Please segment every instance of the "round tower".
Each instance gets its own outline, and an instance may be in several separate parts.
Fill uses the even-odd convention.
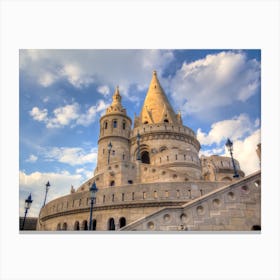
[[[112,163],[120,161],[125,161],[129,160],[129,149],[130,139],[129,141],[131,126],[131,120],[126,113],[126,109],[122,107],[121,100],[121,96],[119,92],[119,88],[117,87],[114,94],[112,98],[112,103],[107,109],[105,114],[100,119],[100,133],[98,143],[98,153],[97,166],[95,170],[95,175],[103,172],[106,167],[107,167]]]

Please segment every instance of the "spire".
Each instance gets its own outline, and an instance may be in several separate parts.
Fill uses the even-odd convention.
[[[125,108],[122,107],[121,100],[122,98],[119,91],[119,87],[117,86],[114,93],[112,97],[112,101],[111,105],[107,108],[106,113],[106,114],[111,113],[121,113],[126,114],[126,112]]]
[[[153,71],[153,73],[149,88],[140,115],[140,119],[141,123],[161,123],[166,122],[173,123],[177,123],[177,118],[168,100],[166,95],[163,90],[158,79],[156,71]]]

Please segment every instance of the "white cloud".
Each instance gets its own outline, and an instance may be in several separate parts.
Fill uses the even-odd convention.
[[[42,73],[38,78],[38,83],[43,86],[46,87],[50,86],[51,85],[55,82],[56,78],[53,74],[49,72],[44,72],[46,73]]]
[[[63,106],[65,107],[59,107],[54,110],[53,113],[55,117],[48,120],[47,125],[48,128],[59,127],[65,126],[70,124],[71,121],[76,120],[79,116],[78,112],[79,110],[79,105],[78,103],[74,103],[74,104]]]
[[[90,107],[85,114],[80,114],[76,121],[76,124],[80,125],[87,126],[94,122],[96,118],[97,113],[101,113],[101,115],[110,104],[109,103],[105,103],[103,100],[99,100],[96,105]]]
[[[96,120],[97,113],[101,115],[110,104],[105,102],[104,100],[99,100],[96,105],[89,107],[85,113],[80,113],[81,109],[78,103],[69,104],[61,107],[55,108],[53,111],[53,117],[48,116],[48,110],[46,109],[41,110],[37,107],[33,107],[29,113],[34,120],[45,123],[47,128],[58,128],[71,125],[73,127],[78,126],[76,125],[88,126]]]
[[[29,113],[35,121],[36,120],[40,122],[43,122],[47,120],[48,110],[46,109],[41,110],[37,107],[33,107],[31,111]]]
[[[19,174],[20,196],[20,216],[23,216],[24,212],[24,201],[31,192],[33,201],[33,202],[29,211],[28,214],[29,217],[38,216],[39,212],[44,200],[45,192],[45,185],[48,180],[51,185],[48,193],[47,202],[63,195],[70,193],[71,185],[75,186],[75,188],[79,187],[83,182],[83,178],[80,174],[72,175],[67,171],[62,171],[59,173],[49,173],[35,172],[28,174],[21,170]]]
[[[104,92],[105,95],[107,91],[104,85],[110,88],[114,88],[118,85],[120,86],[121,94],[125,96],[129,99],[134,101],[139,97],[132,93],[128,94],[129,87],[134,84],[138,88],[147,88],[152,75],[152,70],[157,70],[159,76],[168,66],[174,59],[173,52],[168,50],[20,50],[20,69],[28,75],[33,80],[44,86],[50,85],[55,82],[65,79],[74,87],[81,88],[90,84],[94,83],[99,86],[99,91]]]
[[[29,159],[26,159],[26,162],[30,162],[33,163],[37,161],[38,157],[32,154],[27,158]]]
[[[261,141],[261,136],[260,129],[257,129],[257,130],[243,140],[238,140],[234,142],[233,151],[233,156],[239,161],[241,169],[245,172],[246,176],[260,169],[259,159],[256,152],[257,146]],[[226,151],[225,155],[230,156],[229,152],[227,151]]]
[[[71,166],[82,165],[88,163],[96,164],[97,154],[97,149],[93,148],[89,150],[84,150],[83,148],[75,147],[71,148],[65,147],[51,147],[53,148],[46,149],[44,152],[44,156],[46,160],[51,161],[57,161],[61,163],[65,163],[71,165]]]
[[[99,86],[97,89],[97,91],[105,97],[108,97],[110,93],[110,90],[108,86],[106,85],[101,85],[103,86]]]
[[[242,114],[230,120],[225,120],[212,124],[211,129],[208,134],[201,131],[202,130],[198,128],[197,137],[201,144],[204,145],[203,150],[200,151],[200,155],[211,156],[209,155],[217,154],[222,156],[226,156],[230,157],[229,153],[225,146],[226,139],[229,138],[233,141],[233,156],[239,161],[241,169],[245,172],[246,176],[247,175],[260,169],[258,156],[256,152],[257,144],[259,144],[261,140],[260,137],[260,128],[256,127],[257,120],[251,121],[246,114]]]
[[[240,115],[233,118],[234,119],[220,121],[215,123],[211,125],[211,129],[208,134],[204,132],[199,128],[197,131],[197,137],[200,143],[203,145],[219,144],[224,141],[228,138],[235,140],[239,139],[245,136],[249,133],[252,133],[252,130],[255,126],[255,122],[251,122],[247,114],[240,114]]]
[[[254,59],[249,60],[244,53],[240,52],[225,51],[214,55],[208,55],[204,58],[190,63],[184,62],[182,66],[177,72],[175,76],[170,80],[171,84],[170,88],[172,96],[176,103],[181,104],[182,111],[187,114],[203,112],[204,115],[208,109],[213,112],[215,108],[228,105],[235,101],[245,101],[257,92],[260,85],[260,63]]]

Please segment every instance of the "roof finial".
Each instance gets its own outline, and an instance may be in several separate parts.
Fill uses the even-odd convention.
[[[156,77],[157,73],[156,70],[153,70],[153,75],[155,75]]]

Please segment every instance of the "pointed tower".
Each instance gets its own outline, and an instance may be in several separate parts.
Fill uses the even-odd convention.
[[[161,86],[157,77],[156,71],[153,71],[152,79],[146,96],[142,110],[138,119],[136,120],[135,125],[136,126],[143,124],[169,123],[178,124],[178,118],[170,104],[164,91]]]
[[[98,155],[97,166],[95,170],[95,174],[102,173],[102,171],[112,163],[120,161],[128,160],[129,150],[129,141],[131,126],[131,120],[126,113],[126,109],[122,106],[121,101],[121,97],[118,86],[113,96],[111,105],[107,109],[105,114],[100,119],[100,133],[98,143]]]

